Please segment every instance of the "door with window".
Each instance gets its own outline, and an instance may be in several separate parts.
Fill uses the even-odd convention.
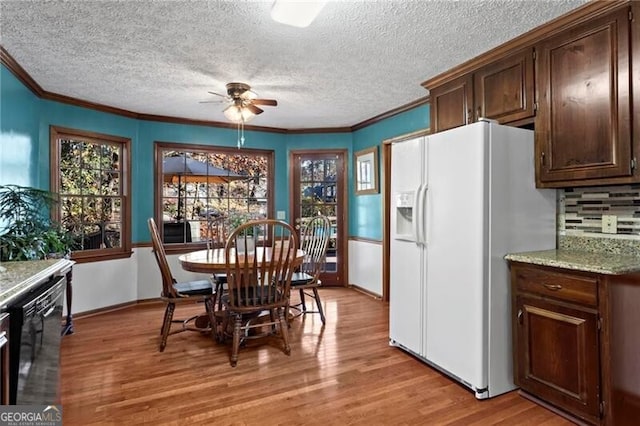
[[[298,229],[310,218],[319,214],[327,216],[331,223],[331,235],[329,240],[325,270],[321,275],[322,285],[331,286],[342,286],[346,285],[345,269],[347,220],[346,201],[346,185],[345,166],[346,150],[324,150],[320,151],[292,151],[290,155],[291,175],[291,204],[290,209],[292,222]]]

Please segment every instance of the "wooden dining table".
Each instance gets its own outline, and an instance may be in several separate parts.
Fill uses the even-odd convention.
[[[222,273],[226,272],[226,256],[224,248],[216,248],[214,249],[205,249],[183,254],[178,258],[182,268],[186,271],[209,274]],[[266,249],[264,256],[265,261],[270,262],[273,256],[275,250],[270,247],[257,247],[256,252],[259,259],[263,260],[263,253]],[[210,326],[207,314],[201,314],[195,321],[195,326],[204,330]],[[305,252],[298,248],[291,267],[296,268],[304,261]],[[230,264],[235,264],[237,258],[245,254],[236,254],[230,260]]]
[[[182,268],[186,271],[211,274],[225,272],[226,270],[226,257],[224,248],[217,248],[213,249],[208,249],[200,250],[180,255],[178,259]],[[256,247],[258,259],[270,262],[275,250],[270,247]],[[299,266],[303,260],[306,253],[302,250],[297,248],[296,256],[291,266],[295,267]],[[231,255],[230,264],[235,264],[237,258],[245,254]]]

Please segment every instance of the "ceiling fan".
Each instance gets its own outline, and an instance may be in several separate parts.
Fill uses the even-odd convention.
[[[224,100],[231,104],[224,110],[224,114],[230,121],[237,122],[246,122],[255,116],[262,113],[264,111],[256,105],[267,106],[277,106],[277,101],[272,99],[259,99],[257,94],[253,92],[248,84],[237,82],[226,83],[227,95],[222,94],[210,91],[208,93],[224,98]],[[204,101],[201,103],[207,103],[213,101]]]

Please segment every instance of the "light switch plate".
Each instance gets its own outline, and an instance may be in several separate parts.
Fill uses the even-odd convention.
[[[608,234],[616,234],[617,232],[617,216],[613,215],[603,215],[602,218],[602,232]]]
[[[279,220],[284,220],[285,218],[285,211],[277,211],[276,219],[277,218]]]

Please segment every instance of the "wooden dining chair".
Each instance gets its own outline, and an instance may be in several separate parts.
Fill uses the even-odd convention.
[[[267,219],[246,222],[232,232],[225,246],[226,267],[228,291],[222,298],[226,314],[223,326],[223,333],[230,331],[232,342],[230,361],[231,366],[236,367],[240,345],[248,339],[268,335],[277,335],[282,338],[285,354],[290,355],[290,346],[288,338],[288,328],[285,316],[285,310],[288,305],[289,292],[292,273],[298,262],[296,258],[298,242],[294,228],[286,222]],[[248,331],[258,328],[267,331],[253,335]]]
[[[207,219],[207,249],[221,249],[225,247],[229,234],[229,229],[228,216],[222,213],[217,216],[210,215]],[[222,310],[222,303],[221,296],[226,293],[227,288],[227,277],[225,272],[217,272],[212,275],[212,280],[215,286],[215,290],[217,299],[218,310]]]
[[[293,274],[291,282],[291,291],[298,290],[300,299],[299,303],[291,305],[290,309],[298,311],[298,315],[294,315],[293,317],[310,313],[319,313],[323,326],[325,323],[325,316],[318,289],[321,285],[320,274],[324,269],[326,262],[326,255],[331,232],[331,225],[330,220],[325,216],[319,215],[312,218],[301,227],[300,234],[300,247],[305,253],[304,259],[298,271]],[[309,310],[304,296],[308,296],[314,299],[317,310]]]
[[[161,340],[159,348],[160,352],[165,351],[168,335],[186,331],[211,332],[212,338],[216,338],[215,329],[216,319],[214,314],[215,294],[211,280],[201,280],[177,283],[171,272],[154,218],[148,218],[148,225],[152,240],[153,252],[160,270],[162,281],[162,289],[161,298],[166,304],[165,312],[161,330]],[[204,302],[205,310],[208,317],[209,327],[204,328],[198,327],[192,324],[200,315],[193,316],[186,319],[173,319],[174,312],[176,304],[185,302],[192,303],[200,301]],[[171,323],[181,323],[181,328],[171,331]]]

